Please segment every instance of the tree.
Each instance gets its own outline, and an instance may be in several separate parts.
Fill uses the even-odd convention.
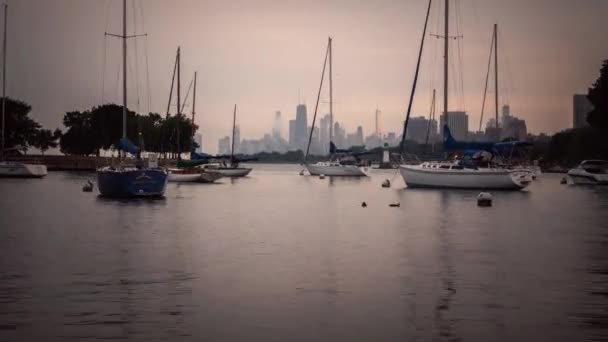
[[[589,90],[588,94],[588,98],[594,108],[589,114],[588,112],[587,121],[591,126],[604,132],[608,132],[608,60],[605,60],[600,70],[600,76]]]
[[[35,147],[39,149],[43,155],[49,148],[54,148],[58,146],[57,140],[61,137],[61,132],[58,128],[53,132],[47,129],[39,129],[33,137],[31,144]]]
[[[45,150],[51,147],[55,147],[57,138],[51,131],[42,129],[40,124],[29,117],[31,106],[24,102],[16,99],[6,98],[5,125],[4,134],[5,132],[5,148],[16,148],[23,151],[27,151],[29,147],[37,147],[44,146]]]
[[[113,148],[122,137],[122,106],[114,104],[105,104],[84,112],[69,112],[65,114],[63,122],[67,130],[61,137],[61,151],[66,154],[87,155],[94,154],[99,155],[100,150],[107,150]],[[177,148],[175,131],[177,126],[177,121],[175,117],[164,119],[158,113],[150,113],[146,115],[141,115],[131,111],[127,111],[127,138],[147,151],[156,152],[176,152]],[[190,134],[193,128],[190,120],[184,119],[180,123],[181,134],[180,139],[182,151],[189,151],[191,144]]]

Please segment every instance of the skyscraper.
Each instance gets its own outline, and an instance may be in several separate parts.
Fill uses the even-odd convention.
[[[305,104],[298,104],[296,111],[295,136],[295,143],[299,149],[305,150],[308,141],[307,118],[307,109]]]
[[[425,116],[413,117],[409,120],[406,136],[407,139],[415,141],[418,143],[426,143],[427,131],[428,131],[429,138],[429,142],[434,142],[436,138],[437,132],[437,124],[436,120],[431,120],[430,127],[429,126],[429,120]]]
[[[195,133],[194,138],[194,140],[198,146],[195,150],[195,152],[200,153],[202,152],[203,148],[202,138],[202,134],[200,133]]]
[[[218,142],[218,154],[223,155],[230,154],[231,146],[230,141],[230,137],[226,136],[224,137],[219,139]]]
[[[364,139],[363,130],[362,126],[358,126],[356,133],[356,140],[355,145],[361,146],[364,145]]]
[[[325,114],[320,120],[320,140],[321,150],[324,154],[329,152],[329,132],[330,118],[329,114]]]
[[[448,113],[448,120],[447,124],[452,135],[456,140],[467,140],[468,130],[468,116],[466,112],[460,111],[452,111]],[[445,123],[445,114],[442,114],[440,118],[440,126],[441,136],[443,136],[444,127]]]
[[[281,113],[280,111],[276,111],[273,123],[272,135],[273,139],[277,140],[281,140],[282,122]]]
[[[573,97],[573,128],[579,128],[583,127],[588,126],[587,119],[587,114],[593,110],[593,105],[589,101],[586,95],[576,94]]]
[[[295,134],[296,120],[289,120],[289,134],[288,139],[290,140],[288,141],[290,149],[294,149],[297,147],[296,144]]]
[[[382,117],[381,119],[382,114],[380,110],[378,109],[376,109],[375,114],[375,134],[379,137],[381,137],[382,133],[382,121],[381,123]]]

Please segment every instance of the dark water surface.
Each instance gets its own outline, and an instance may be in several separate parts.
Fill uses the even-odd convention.
[[[81,192],[82,183],[93,174],[53,173],[43,180],[0,180],[0,341],[58,341],[112,339],[147,341],[564,341],[608,340],[608,189],[559,185],[560,176],[545,175],[526,192],[496,192],[493,208],[476,207],[476,191],[407,190],[398,176],[390,189],[380,188],[381,181],[394,173],[378,171],[366,179],[323,179],[298,176],[298,166],[256,166],[250,177],[213,185],[169,185],[165,200],[124,202],[99,199],[95,194]],[[387,206],[400,201],[399,209]]]

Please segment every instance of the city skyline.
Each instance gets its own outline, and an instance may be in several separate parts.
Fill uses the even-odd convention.
[[[410,90],[426,1],[383,1],[371,4],[339,1],[305,4],[294,2],[261,1],[255,4],[243,1],[228,4],[218,1],[174,1],[169,7],[162,1],[130,1],[129,15],[136,14],[135,33],[148,33],[147,38],[129,42],[131,74],[135,77],[134,65],[139,65],[139,78],[129,84],[129,107],[134,110],[165,113],[175,48],[182,46],[182,89],[186,88],[193,72],[198,69],[200,80],[197,96],[197,119],[204,144],[213,153],[218,139],[230,133],[232,105],[237,102],[243,138],[262,137],[273,123],[272,112],[281,111],[284,118],[281,131],[286,132],[298,98],[308,105],[310,125],[327,35],[334,37],[334,120],[353,132],[361,124],[367,133],[374,124],[374,109],[382,110],[383,131],[400,133]],[[484,74],[493,23],[499,23],[500,106],[507,104],[527,122],[529,131],[553,133],[572,126],[572,95],[584,92],[597,79],[600,63],[608,54],[608,46],[596,43],[608,29],[601,16],[608,11],[608,3],[594,0],[573,3],[566,1],[509,2],[468,0],[461,3],[460,9],[463,40],[463,70],[451,70],[453,78],[462,73],[464,86],[451,85],[450,110],[468,112],[472,126],[479,121]],[[66,111],[89,109],[104,102],[120,103],[116,85],[120,43],[110,37],[104,38],[103,31],[116,32],[120,29],[120,1],[60,1],[46,2],[23,0],[9,2],[7,95],[32,104],[32,117],[48,128],[62,128],[61,120]],[[441,58],[437,40],[428,38],[425,49],[418,92],[414,102],[413,116],[428,116],[431,87],[437,88],[440,101],[441,78],[437,62]],[[438,31],[441,5],[436,1],[431,13],[430,34]],[[145,81],[145,45],[149,58],[150,94]],[[318,113],[328,113],[327,97],[322,95]],[[486,107],[486,116],[494,113]]]

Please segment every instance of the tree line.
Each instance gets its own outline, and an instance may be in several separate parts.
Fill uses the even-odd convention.
[[[60,149],[62,153],[73,155],[99,155],[101,150],[111,150],[122,137],[122,106],[114,104],[105,104],[83,112],[78,111],[68,112],[64,115],[63,123],[66,128],[60,139]],[[147,151],[174,155],[178,152],[177,129],[178,120],[176,116],[162,116],[157,113],[151,113],[144,115],[127,110],[127,137],[133,142]],[[188,119],[182,116],[179,124],[180,130],[180,150],[184,152],[196,147],[191,138],[197,127]]]

